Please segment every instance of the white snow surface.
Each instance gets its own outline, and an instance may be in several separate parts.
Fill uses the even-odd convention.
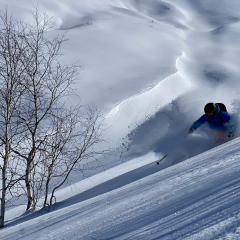
[[[14,0],[10,1],[0,0],[0,8],[5,10],[6,4],[15,17],[32,22],[30,11],[34,4],[38,4],[39,9],[52,16],[53,28],[48,32],[49,37],[67,31],[68,42],[64,44],[62,61],[69,62],[78,61],[83,67],[80,78],[76,85],[83,105],[94,104],[103,109],[105,123],[108,127],[106,133],[107,142],[98,148],[112,148],[106,158],[99,159],[103,166],[88,172],[72,174],[70,181],[71,186],[65,186],[56,193],[57,202],[49,209],[25,212],[25,206],[19,206],[6,211],[6,226],[0,230],[0,239],[81,239],[85,240],[136,239],[197,239],[201,240],[220,239],[240,239],[240,143],[238,126],[240,109],[239,61],[240,47],[240,0],[88,0],[68,1],[58,0],[44,1]],[[214,146],[214,132],[204,125],[192,135],[188,135],[189,128],[203,113],[203,107],[208,102],[224,102],[236,127],[235,137],[230,141],[226,138],[226,143],[219,146]],[[69,106],[79,100],[73,96],[67,99]],[[162,158],[165,154],[169,155],[157,166],[156,161]]]

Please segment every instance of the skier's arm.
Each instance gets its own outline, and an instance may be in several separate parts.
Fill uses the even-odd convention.
[[[205,114],[202,116],[196,121],[191,125],[196,128],[196,129],[206,122],[207,120],[207,115]]]
[[[193,123],[191,128],[190,129],[190,133],[192,133],[194,131],[203,124],[207,121],[207,115],[205,114],[198,119],[198,120]]]

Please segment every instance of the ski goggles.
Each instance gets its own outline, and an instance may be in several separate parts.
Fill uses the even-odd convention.
[[[212,116],[214,114],[212,113],[206,113],[207,116]]]

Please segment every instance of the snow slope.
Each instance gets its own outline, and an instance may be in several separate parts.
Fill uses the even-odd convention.
[[[38,7],[53,16],[53,29],[48,32],[49,36],[66,31],[68,40],[63,48],[64,56],[62,60],[67,62],[78,61],[83,65],[84,69],[76,86],[83,105],[93,103],[102,109],[109,127],[106,136],[109,140],[104,147],[111,147],[111,151],[106,159],[100,159],[104,167],[87,172],[83,175],[75,174],[71,177],[72,186],[59,190],[56,203],[50,212],[34,212],[24,213],[24,206],[7,211],[7,226],[1,230],[1,239],[165,239],[240,239],[239,218],[239,157],[239,138],[216,148],[213,143],[214,133],[205,125],[191,136],[187,135],[192,122],[202,115],[204,105],[208,102],[224,102],[236,126],[239,120],[239,77],[240,3],[236,0],[165,0],[81,0],[68,3],[62,0],[39,0]],[[29,10],[36,1],[10,1],[0,0],[0,7],[4,10],[6,3],[13,13],[24,20],[31,21]],[[165,155],[169,154],[158,167],[154,162]],[[69,106],[77,100],[74,96],[68,100]],[[240,134],[237,127],[236,137]]]
[[[99,180],[100,184],[53,206],[52,211],[45,213],[35,213],[34,218],[30,220],[23,217],[20,221],[14,220],[8,223],[6,228],[1,231],[1,239],[98,239],[202,239],[239,239],[240,233],[240,193],[239,188],[240,180],[239,176],[240,170],[240,155],[239,146],[240,140],[236,139],[219,147],[161,171],[155,162],[146,164],[155,159],[150,155],[138,159],[138,161],[145,161],[145,166],[138,168],[135,160],[136,169],[132,169],[133,162],[126,163],[95,176],[95,181]],[[106,175],[111,177],[101,182]],[[116,172],[122,174],[114,178]],[[126,173],[122,172],[123,166]]]

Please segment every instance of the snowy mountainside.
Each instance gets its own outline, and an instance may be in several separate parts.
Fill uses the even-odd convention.
[[[239,77],[240,3],[236,0],[201,0],[197,1],[185,0],[100,0],[83,0],[71,2],[39,0],[38,5],[41,10],[53,16],[53,29],[49,31],[49,37],[67,31],[68,40],[63,48],[63,62],[79,62],[83,67],[77,87],[83,105],[94,103],[103,110],[107,126],[106,137],[109,141],[103,146],[113,149],[106,158],[100,159],[104,167],[82,174],[74,174],[69,181],[74,184],[57,192],[57,202],[49,212],[38,211],[24,214],[25,205],[7,211],[7,225],[1,232],[2,239],[149,239],[240,239],[239,190],[239,138],[215,148],[213,143],[214,133],[205,126],[188,136],[190,125],[203,114],[203,107],[208,102],[221,102],[225,103],[235,125],[238,126],[240,109],[239,104]],[[0,0],[0,6],[4,10],[6,3],[15,16],[31,22],[31,15],[28,11],[36,1],[10,1]],[[169,154],[158,167],[155,162],[165,155]],[[69,106],[77,100],[73,95],[68,101]],[[238,127],[234,138],[240,135]]]

